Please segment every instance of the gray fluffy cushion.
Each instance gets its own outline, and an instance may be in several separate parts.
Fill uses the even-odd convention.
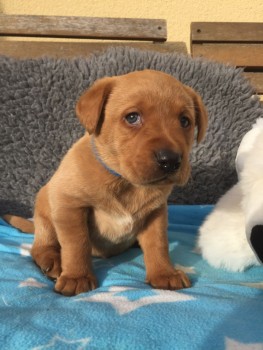
[[[33,60],[17,60],[0,56],[0,98],[1,102],[0,161],[1,184],[0,191],[0,215],[8,212],[31,217],[35,195],[41,186],[47,182],[57,167],[62,157],[76,139],[82,135],[84,130],[75,116],[75,103],[81,93],[97,79],[106,76],[120,75],[135,70],[151,69],[160,70],[170,74],[197,90],[203,98],[209,114],[209,128],[205,141],[199,145],[195,145],[192,154],[192,177],[185,188],[175,188],[170,198],[172,202],[183,204],[199,204],[214,203],[232,185],[237,181],[234,162],[238,146],[242,137],[251,127],[256,118],[263,115],[263,110],[257,98],[252,98],[252,89],[239,70],[223,65],[202,60],[195,60],[182,55],[140,51],[134,48],[110,48],[105,53],[86,58],[77,58],[72,60],[44,58]]]

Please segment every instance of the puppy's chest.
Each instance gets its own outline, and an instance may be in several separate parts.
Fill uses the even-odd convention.
[[[109,243],[118,244],[124,241],[135,241],[137,234],[143,226],[146,219],[150,213],[161,205],[164,200],[164,196],[157,192],[138,191],[135,193],[130,193],[124,196],[119,196],[113,197],[105,204],[101,203],[99,207],[94,207],[92,215],[93,217],[93,231],[96,230],[96,235],[107,240]]]
[[[123,213],[109,212],[99,209],[94,211],[93,215],[94,219],[94,223],[93,230],[95,229],[97,238],[103,238],[110,242],[117,244],[122,242],[124,240],[130,239],[133,237],[136,226],[136,220],[133,216],[128,213]]]

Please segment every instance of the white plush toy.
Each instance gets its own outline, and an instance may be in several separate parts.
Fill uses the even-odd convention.
[[[236,162],[236,168],[238,175],[238,183],[234,186],[219,200],[214,209],[206,219],[200,228],[198,237],[197,246],[203,256],[212,266],[226,269],[232,271],[242,271],[251,266],[263,263],[263,118],[259,118],[248,133],[243,138],[237,153]]]

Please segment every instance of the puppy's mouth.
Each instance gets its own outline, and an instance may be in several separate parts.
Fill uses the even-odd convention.
[[[154,186],[171,185],[184,186],[187,182],[189,178],[190,174],[190,167],[184,167],[183,169],[179,168],[176,172],[164,174],[160,174],[154,177],[143,179],[145,180],[141,182],[141,185],[146,186]]]
[[[170,176],[167,175],[163,176],[159,178],[151,180],[146,183],[147,184],[151,185],[152,184],[160,184],[158,183],[166,181],[169,177]]]
[[[174,177],[168,174],[160,177],[149,180],[146,181],[141,184],[147,186],[161,185],[164,184],[162,185],[174,184],[176,181]]]

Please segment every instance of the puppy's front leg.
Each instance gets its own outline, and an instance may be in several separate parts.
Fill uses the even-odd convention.
[[[191,283],[186,275],[183,271],[177,270],[173,267],[169,256],[168,241],[166,232],[167,228],[167,208],[166,205],[158,209],[149,219],[143,231],[138,236],[138,240],[144,254],[144,258],[146,269],[146,281],[151,284],[154,288],[174,290],[190,287]]]
[[[67,296],[76,295],[96,288],[96,279],[92,272],[91,251],[91,243],[89,237],[87,223],[87,209],[71,208],[64,208],[62,209],[56,209],[54,217],[54,223],[57,235],[61,248],[61,258],[62,272],[55,285],[55,291]]]

